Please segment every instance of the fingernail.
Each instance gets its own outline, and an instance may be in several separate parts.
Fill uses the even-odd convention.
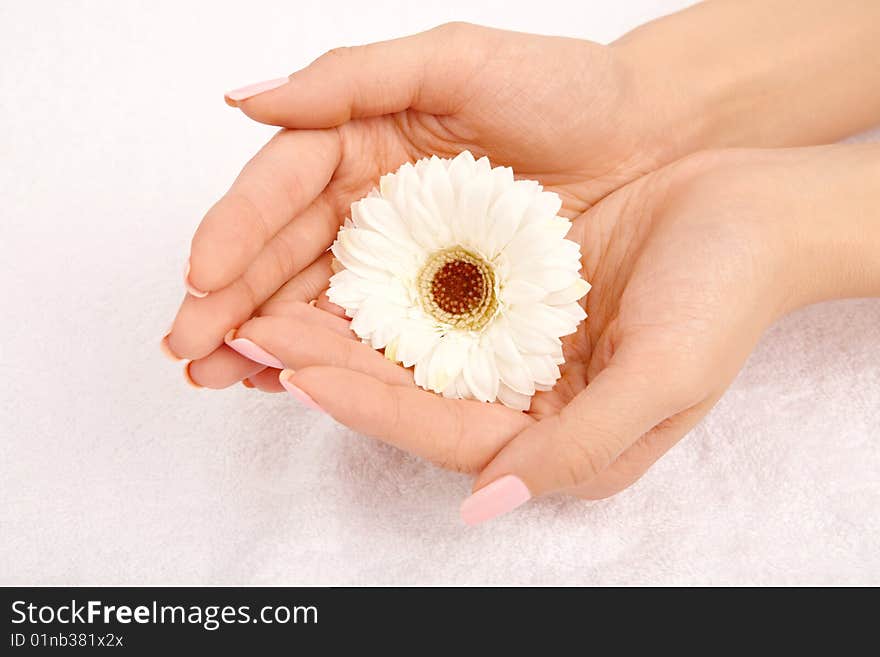
[[[160,343],[160,348],[164,355],[173,361],[178,362],[184,359],[175,354],[171,349],[169,345],[169,334],[165,335],[162,339]]]
[[[204,387],[194,381],[191,375],[190,368],[192,364],[192,360],[184,366],[183,371],[184,377],[188,384],[195,388],[200,389]]]
[[[255,386],[248,378],[244,378],[241,382],[243,386],[249,389],[251,389],[255,388]]]
[[[290,379],[294,374],[294,370],[283,370],[279,375],[279,381],[284,388],[289,393],[302,404],[309,408],[323,412],[323,409],[305,392],[292,383]]]
[[[243,356],[255,362],[271,367],[279,369],[283,369],[284,365],[280,360],[253,342],[245,338],[234,338],[236,331],[235,328],[226,334],[224,341],[228,346]]]
[[[199,290],[192,285],[189,280],[189,276],[191,268],[190,262],[188,259],[187,262],[184,274],[184,283],[185,287],[189,294],[197,298],[205,298],[210,293]]]
[[[513,475],[506,475],[475,492],[462,503],[460,513],[462,520],[467,524],[473,526],[509,512],[523,504],[531,498],[531,494],[522,480]]]
[[[245,100],[259,94],[275,89],[288,83],[289,77],[283,77],[255,83],[230,91],[226,92],[224,96],[226,100],[234,103]]]

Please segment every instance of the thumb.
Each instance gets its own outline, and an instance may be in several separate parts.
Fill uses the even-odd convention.
[[[248,116],[259,122],[296,129],[336,127],[352,119],[394,113],[411,108],[435,114],[451,114],[460,103],[464,89],[463,81],[483,62],[484,39],[479,36],[494,32],[487,28],[461,23],[451,23],[411,36],[367,45],[332,49],[307,67],[285,78],[251,85],[226,93],[226,103],[241,109]]]
[[[680,363],[676,377],[683,383],[673,384],[665,377],[677,369],[670,363],[658,363],[656,359],[642,361],[634,368],[620,351],[603,371],[559,413],[532,425],[513,438],[480,473],[474,486],[475,492],[462,503],[461,515],[464,522],[473,525],[510,511],[535,496],[576,487],[592,480],[639,438],[661,422],[695,404],[694,386],[684,382],[695,380],[682,377]]]

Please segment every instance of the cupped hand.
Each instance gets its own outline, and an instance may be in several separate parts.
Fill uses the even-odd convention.
[[[298,300],[283,304],[284,293],[267,305],[268,311],[244,324],[235,336],[261,346],[290,369],[281,375],[282,384],[300,400],[318,406],[346,425],[454,469],[480,473],[474,487],[477,491],[463,506],[464,519],[475,523],[531,496],[560,491],[594,499],[608,496],[631,484],[699,421],[723,393],[767,326],[786,311],[810,299],[801,282],[809,278],[807,265],[797,259],[805,244],[797,218],[818,205],[815,193],[828,185],[800,151],[718,151],[691,156],[629,184],[574,219],[569,238],[581,243],[585,277],[594,285],[585,302],[589,317],[576,334],[565,338],[563,375],[552,391],[537,393],[527,414],[495,404],[446,399],[415,387],[410,373],[355,339],[341,319]]]
[[[659,102],[650,101],[631,67],[609,47],[581,40],[520,34],[464,24],[450,24],[404,39],[330,51],[274,89],[238,100],[243,94],[233,92],[226,99],[254,120],[284,127],[247,165],[226,195],[209,210],[193,238],[187,277],[188,290],[165,345],[176,355],[194,360],[210,356],[238,373],[253,368],[222,347],[223,336],[253,315],[270,296],[314,265],[331,243],[352,202],[366,194],[382,174],[426,155],[453,156],[465,149],[514,168],[519,176],[536,179],[563,198],[565,215],[573,218],[612,190],[677,156],[675,141],[663,134],[667,119]],[[314,299],[327,284],[329,268],[313,267],[301,286]]]

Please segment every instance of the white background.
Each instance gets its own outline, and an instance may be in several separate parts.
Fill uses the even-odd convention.
[[[204,212],[273,129],[251,123],[221,101],[223,90],[289,73],[329,48],[401,35],[453,19],[607,41],[648,19],[688,4],[675,0],[362,2],[3,2],[0,9],[0,280],[3,318],[0,335],[0,584],[115,583],[326,583],[880,583],[880,302],[868,300],[828,303],[801,311],[772,328],[719,406],[639,484],[612,500],[592,503],[563,499],[540,500],[496,522],[472,529],[460,525],[456,511],[471,482],[350,432],[282,395],[266,396],[239,386],[220,392],[192,390],[157,348],[182,295],[180,277],[191,233]]]

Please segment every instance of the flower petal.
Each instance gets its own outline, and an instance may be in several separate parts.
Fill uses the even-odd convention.
[[[485,348],[477,343],[473,343],[469,356],[462,371],[463,377],[474,397],[480,401],[488,402],[496,400],[499,384],[499,374],[495,362],[494,355],[491,350]]]
[[[574,302],[568,304],[553,306],[552,307],[569,318],[574,326],[574,330],[576,330],[578,324],[587,317],[587,313],[578,302]]]
[[[513,263],[527,263],[543,256],[552,251],[569,232],[571,224],[566,220],[559,218],[527,224],[521,227],[505,248],[504,256]]]
[[[467,248],[474,249],[485,242],[488,226],[488,210],[493,191],[491,179],[485,176],[480,176],[468,181],[461,190],[458,201],[458,210],[452,218],[453,237],[456,242]]]
[[[521,352],[529,354],[544,354],[553,352],[561,342],[557,334],[540,323],[542,320],[537,317],[538,312],[532,313],[532,308],[542,304],[528,307],[530,312],[526,313],[521,309],[512,308],[508,310],[507,317],[509,321],[509,329],[514,341]],[[556,317],[550,315],[550,321],[557,321]],[[544,317],[544,312],[538,311]]]
[[[591,288],[590,284],[582,278],[579,278],[566,288],[549,294],[542,301],[549,305],[563,305],[578,301],[588,293]]]
[[[521,394],[502,384],[499,388],[497,399],[506,406],[515,410],[524,411],[528,411],[531,403],[531,395]]]
[[[552,192],[541,191],[533,196],[531,200],[523,221],[523,225],[549,220],[556,219],[562,206],[562,201],[559,195]]]
[[[559,368],[553,361],[552,357],[545,355],[532,355],[528,354],[523,356],[524,361],[530,372],[533,380],[536,384],[536,389],[540,386],[553,386],[561,375]]]
[[[378,297],[368,297],[360,306],[355,313],[350,324],[351,330],[364,340],[369,340],[371,345],[377,349],[385,347],[388,342],[399,330],[399,323],[405,312],[403,308],[390,303]]]
[[[406,367],[410,367],[419,362],[427,355],[432,354],[435,346],[441,340],[441,333],[434,327],[427,322],[409,319],[403,322],[399,328],[399,337],[396,347],[397,360]]]
[[[475,176],[476,170],[476,163],[473,156],[469,151],[465,150],[453,159],[449,164],[448,172],[450,181],[454,190],[461,189],[466,182]]]
[[[455,389],[456,398],[463,399],[475,399],[474,395],[464,378],[463,374],[459,374],[456,378],[453,384]]]
[[[496,358],[495,362],[501,381],[513,390],[521,394],[531,395],[535,393],[534,381],[531,377],[530,370],[525,364],[522,358],[518,357],[516,362],[510,362],[501,358]]]
[[[410,232],[405,223],[393,205],[386,199],[369,196],[351,205],[351,218],[355,227],[367,229],[377,233],[396,243],[402,242],[407,243],[411,242]]]
[[[395,246],[389,239],[372,230],[351,228],[340,230],[336,240],[331,248],[334,255],[344,266],[367,278],[385,278],[390,274],[408,276],[413,276],[417,268],[418,259],[415,253]]]
[[[539,186],[536,181],[515,181],[512,185],[505,189],[492,204],[489,210],[489,231],[484,249],[484,253],[488,259],[494,260],[500,250],[506,247],[516,234],[533,196],[537,193]]]
[[[519,266],[512,269],[509,278],[511,282],[518,279],[525,280],[544,289],[548,293],[568,288],[580,278],[579,272],[575,269],[548,265],[540,261]]]
[[[401,280],[392,278],[383,279],[378,281],[362,277],[350,269],[345,269],[330,277],[330,285],[327,291],[328,297],[332,302],[346,309],[357,309],[365,299],[376,296],[401,306],[410,306],[413,300]]]
[[[510,305],[516,305],[527,304],[541,301],[547,294],[545,289],[524,279],[515,279],[504,285],[501,291],[501,299],[503,303]]]
[[[449,333],[442,337],[432,352],[426,379],[427,387],[435,392],[442,392],[452,382],[457,378],[467,360],[470,344],[470,340],[463,339],[458,333]]]
[[[449,172],[438,158],[432,157],[421,176],[420,196],[423,203],[434,215],[438,228],[449,230],[448,218],[455,212],[455,194],[450,179]]]
[[[515,181],[512,168],[508,167],[500,166],[492,169],[489,172],[492,182],[493,191],[492,200],[498,199],[506,190],[513,186]]]

